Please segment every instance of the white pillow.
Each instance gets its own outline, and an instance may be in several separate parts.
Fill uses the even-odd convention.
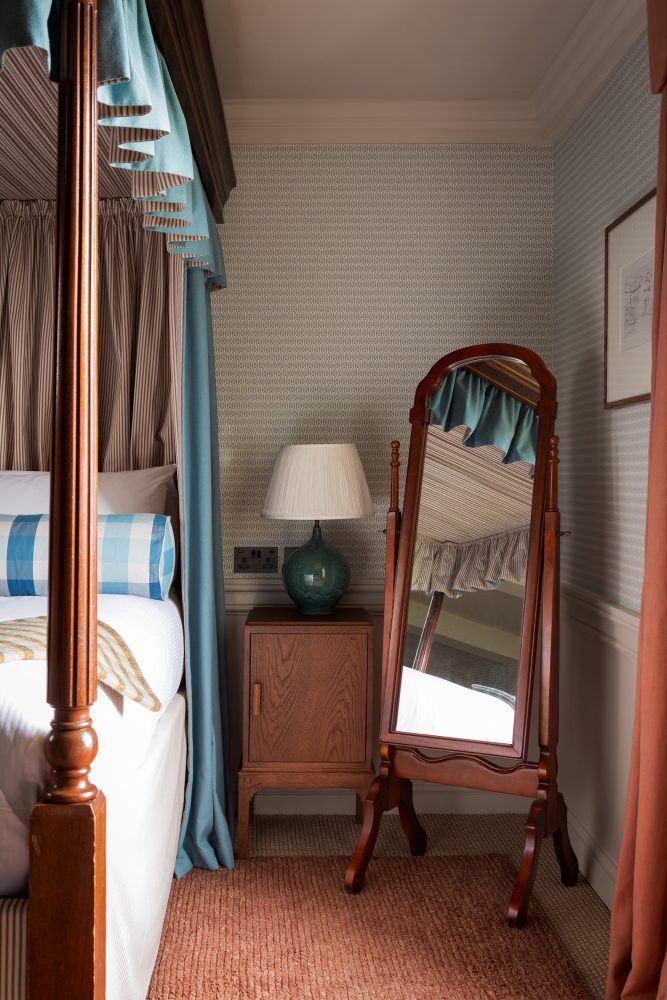
[[[98,514],[148,513],[164,514],[169,486],[173,483],[175,464],[127,472],[100,473],[99,478]],[[47,514],[49,509],[50,472],[26,472],[0,471],[0,514]]]
[[[26,514],[44,514],[49,512],[49,472],[24,472],[2,471],[0,475],[0,513],[13,515]]]

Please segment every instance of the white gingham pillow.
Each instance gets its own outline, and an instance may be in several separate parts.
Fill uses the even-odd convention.
[[[175,569],[174,537],[169,516],[155,514],[113,514],[98,516],[98,593],[119,594],[164,600],[168,595]],[[42,596],[47,594],[49,517],[45,515],[0,515],[0,596]]]

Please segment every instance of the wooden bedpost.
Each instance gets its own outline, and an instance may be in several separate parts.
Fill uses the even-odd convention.
[[[54,709],[52,730],[44,745],[49,774],[41,803],[32,810],[30,839],[29,1000],[105,1000],[105,799],[89,779],[89,769],[98,748],[88,709],[96,697],[97,567],[97,128],[97,0],[64,0],[61,5],[58,186],[56,261],[56,363],[51,478],[48,667],[48,702]]]

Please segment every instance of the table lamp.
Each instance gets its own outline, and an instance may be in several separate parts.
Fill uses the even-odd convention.
[[[284,446],[280,451],[273,470],[263,510],[263,515],[269,518],[295,520],[314,520],[315,524],[309,541],[290,555],[283,564],[282,575],[287,592],[300,611],[307,614],[327,614],[332,612],[347,588],[350,576],[349,566],[342,555],[323,541],[320,525],[321,520],[355,519],[372,516],[373,506],[358,451],[354,444],[304,444]]]

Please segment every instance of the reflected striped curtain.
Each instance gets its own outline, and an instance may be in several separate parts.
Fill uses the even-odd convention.
[[[47,470],[50,461],[53,366],[54,259],[55,217],[53,202],[0,202],[0,469]]]
[[[176,462],[179,448],[181,361],[184,287],[182,259],[165,252],[164,235],[143,230],[141,208],[129,198],[100,201],[99,254],[99,454],[101,471],[129,470]],[[48,469],[50,460],[53,380],[55,203],[0,201],[0,469],[33,470]]]

